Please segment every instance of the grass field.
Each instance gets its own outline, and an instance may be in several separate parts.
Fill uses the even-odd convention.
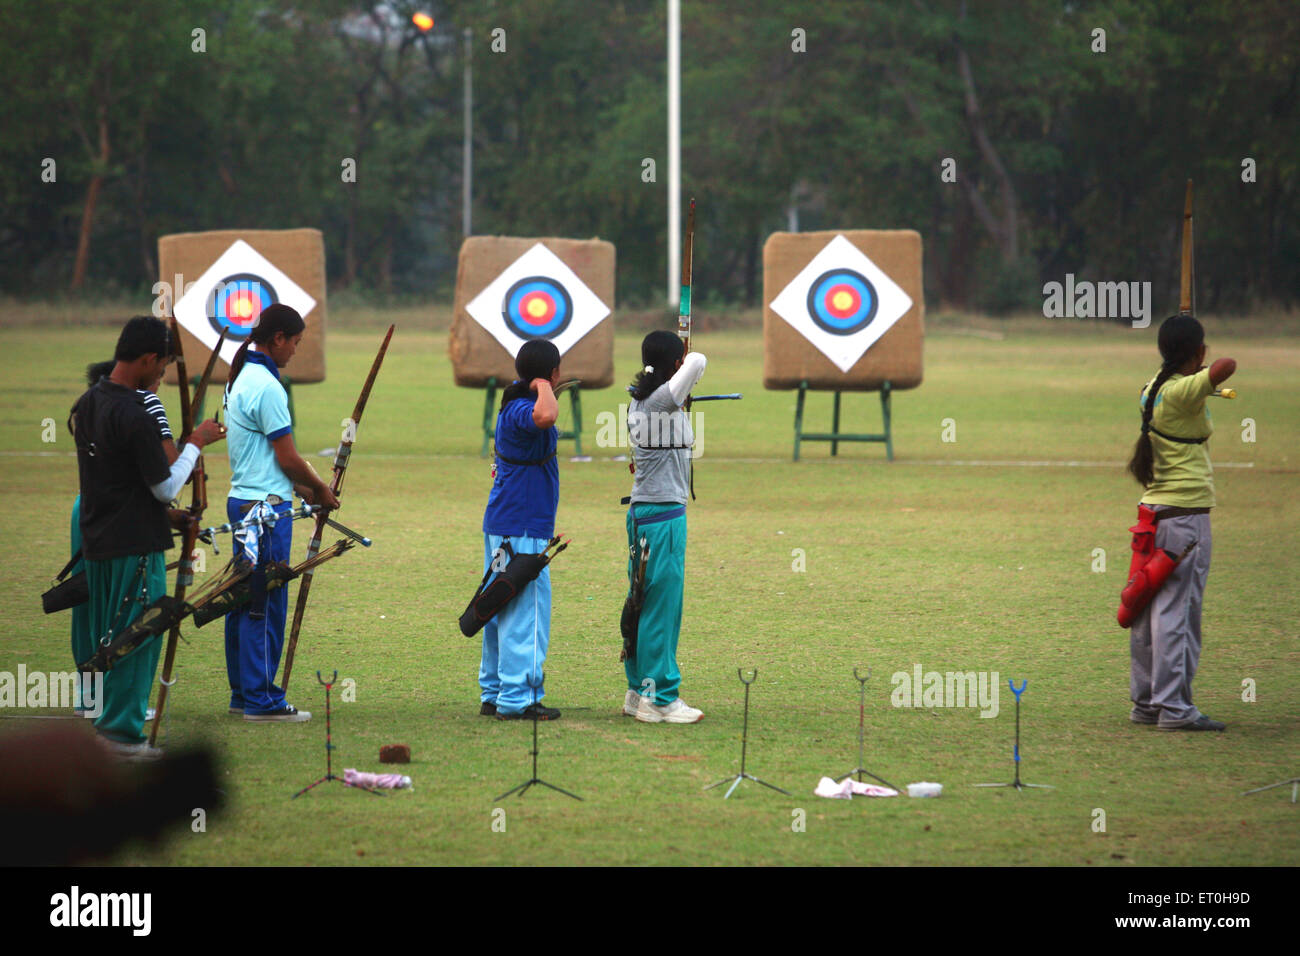
[[[896,461],[885,463],[883,445],[805,445],[802,462],[791,462],[794,393],[763,391],[761,335],[741,328],[696,336],[710,361],[705,390],[746,392],[744,402],[705,406],[688,551],[686,605],[680,652],[684,698],[707,713],[698,726],[639,725],[622,716],[617,621],[626,585],[622,497],[631,485],[621,448],[596,447],[597,414],[617,410],[620,387],[584,395],[586,464],[562,460],[559,526],[574,542],[552,567],[555,598],[546,700],[565,716],[541,729],[542,777],[584,796],[582,803],[539,789],[494,805],[493,797],[529,776],[530,727],[477,717],[478,641],[463,638],[454,623],[479,580],[489,463],[479,457],[482,394],[453,388],[444,331],[400,324],[359,433],[340,518],[376,539],[317,574],[290,698],[319,718],[303,725],[250,725],[228,715],[220,624],[185,632],[166,729],[170,747],[206,740],[221,751],[229,805],[201,834],[182,830],[160,850],[134,846],[115,862],[189,865],[490,864],[852,864],[1247,865],[1300,863],[1300,817],[1283,789],[1246,797],[1240,791],[1297,774],[1300,754],[1300,556],[1300,336],[1210,325],[1211,357],[1234,355],[1240,399],[1212,405],[1218,500],[1196,703],[1229,726],[1226,734],[1170,734],[1128,723],[1128,636],[1113,621],[1138,489],[1121,470],[1136,433],[1136,391],[1157,366],[1154,330],[1026,320],[972,329],[936,322],[927,339],[924,386],[894,396]],[[68,510],[77,491],[76,461],[63,424],[86,362],[111,354],[113,328],[28,324],[0,328],[6,367],[0,411],[0,488],[4,541],[0,670],[68,670],[68,616],[42,616],[36,597],[67,557]],[[330,331],[328,382],[295,390],[298,447],[313,454],[335,442],[381,336],[382,315]],[[335,786],[290,803],[289,795],[322,773],[323,699],[315,669],[356,680],[356,702],[335,703],[336,765],[377,771],[380,744],[409,743],[415,789],[379,799]],[[856,763],[857,666],[873,668],[867,699],[868,764],[893,782],[941,781],[941,799],[829,801],[811,795],[819,776],[842,774]],[[984,720],[976,708],[893,708],[890,675],[923,671],[998,671],[1000,715]],[[730,800],[701,788],[738,769],[742,692],[736,668],[759,668],[752,692],[748,770],[793,792],[787,797],[745,783]],[[979,791],[971,783],[1010,779],[1014,709],[1006,678],[1027,679],[1022,746],[1024,779],[1056,785],[1054,792]],[[844,428],[877,431],[880,407],[874,395],[846,395]],[[212,517],[217,522],[230,473],[222,454],[210,458]],[[617,337],[618,380],[636,370],[639,333]],[[830,396],[811,397],[805,427],[829,428]],[[45,418],[59,424],[54,444],[41,442]],[[1243,418],[1254,419],[1257,441],[1243,442]],[[494,807],[505,809],[505,832],[493,831]],[[956,442],[942,441],[943,419],[953,419]],[[294,553],[304,549],[308,529],[297,526]],[[0,732],[32,724],[1,720]]]

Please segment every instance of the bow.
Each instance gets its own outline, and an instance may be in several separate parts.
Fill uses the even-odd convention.
[[[173,596],[175,602],[183,604],[186,592],[193,581],[193,555],[196,545],[200,518],[207,504],[204,464],[201,454],[193,465],[191,505],[188,510],[189,519],[182,535],[181,551]],[[223,331],[211,355],[195,392],[195,403],[191,403],[188,378],[179,326],[173,314],[170,322],[177,367],[178,385],[180,393],[182,426],[180,445],[191,435],[194,426],[193,415],[205,391],[225,336]],[[162,724],[169,687],[173,684],[172,673],[180,632],[179,617],[170,627],[160,682],[155,718],[150,731],[148,742],[150,748],[155,747],[159,728]]]
[[[395,328],[395,324],[390,326],[370,370],[336,452],[333,467],[331,490],[337,497],[340,493],[356,431]],[[287,649],[281,686],[287,692],[297,643],[314,574],[314,566],[309,566],[302,572]],[[307,557],[308,563],[316,556],[320,549],[322,535],[328,520],[328,509],[323,509],[317,516],[312,538],[308,546]]]
[[[1180,295],[1179,314],[1194,315],[1194,273],[1193,224],[1193,181],[1189,179],[1186,187],[1181,249]]]
[[[683,246],[681,285],[679,300],[678,335],[684,343],[684,354],[691,351],[691,331],[692,325],[691,308],[693,251],[693,241],[695,210],[695,201],[693,196],[690,200],[687,228]],[[685,406],[689,411],[690,403],[689,395]]]

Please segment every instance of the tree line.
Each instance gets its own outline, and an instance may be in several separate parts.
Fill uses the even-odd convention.
[[[599,236],[617,244],[619,304],[661,304],[666,288],[666,3],[661,0],[393,0],[374,4],[341,0],[0,0],[0,130],[0,288],[20,296],[148,288],[155,279],[158,235],[207,229],[317,227],[325,233],[331,287],[416,295],[450,295],[461,240],[462,110],[466,56],[473,74],[473,231],[478,234]],[[757,304],[762,294],[762,243],[776,229],[913,228],[925,239],[927,297],[936,303],[998,312],[1041,306],[1043,284],[1071,274],[1094,281],[1153,281],[1157,303],[1175,304],[1184,181],[1196,179],[1198,308],[1229,310],[1292,304],[1300,297],[1299,18],[1289,0],[969,2],[965,0],[682,0],[683,189],[698,200],[695,277],[702,304]],[[417,11],[434,17],[427,33],[411,23]]]

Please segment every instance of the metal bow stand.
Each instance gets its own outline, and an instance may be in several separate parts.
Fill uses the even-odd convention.
[[[334,781],[347,784],[345,778],[332,774],[332,752],[335,748],[332,743],[331,724],[331,688],[338,678],[338,673],[335,669],[330,682],[323,681],[320,671],[317,671],[317,681],[325,687],[326,699],[326,743],[327,773],[323,776],[296,793],[290,799],[294,799],[323,783]],[[382,791],[366,787],[356,786],[361,789],[376,795],[383,796]]]
[[[860,676],[856,666],[853,671],[853,675],[860,685],[860,700],[858,742],[859,741],[857,768],[836,778],[836,783],[855,775],[860,783],[864,774],[901,794],[903,790],[863,767],[865,691],[866,683],[872,673],[870,667],[866,676]]]
[[[1016,720],[1015,743],[1013,752],[1015,764],[1015,779],[1009,783],[980,783],[973,786],[988,788],[1013,787],[1019,791],[1024,788],[1055,789],[1053,786],[1021,782],[1019,770],[1021,757],[1019,751],[1020,727],[1020,698],[1027,686],[1027,680],[1023,680],[1018,690],[1013,681],[1008,678],[1008,685],[1015,696],[1016,704]]]
[[[1300,792],[1300,775],[1268,785],[1246,791],[1241,795],[1247,795],[1285,786],[1290,785],[1292,793],[1291,802],[1293,804],[1297,803],[1297,797]]]
[[[746,772],[747,736],[749,701],[749,687],[756,680],[757,672],[756,668],[751,671],[751,678],[747,681],[743,675],[743,670],[738,669],[738,677],[745,686],[744,711],[744,719],[742,733],[742,751],[740,771],[733,777],[727,777],[704,788],[707,791],[731,782],[731,786],[724,795],[724,799],[728,798],[744,778],[787,795],[791,795],[788,791],[764,781]]]
[[[533,785],[539,785],[544,786],[577,800],[582,801],[581,797],[541,779],[538,775],[538,720],[536,710],[534,710],[532,719],[533,729],[533,745],[531,753],[532,759],[532,775],[530,779],[494,799],[495,802],[517,793],[521,796]],[[530,677],[528,684],[533,690],[533,706],[537,704],[537,694],[545,682],[543,674],[535,684]]]

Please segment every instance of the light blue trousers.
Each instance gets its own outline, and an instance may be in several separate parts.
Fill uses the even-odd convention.
[[[551,584],[548,567],[484,626],[479,680],[482,702],[494,703],[500,713],[517,713],[545,696],[542,683],[549,638],[551,607]],[[510,546],[515,553],[541,553],[548,544],[547,538],[509,537]],[[484,573],[491,566],[493,555],[506,538],[496,535],[485,535]]]

